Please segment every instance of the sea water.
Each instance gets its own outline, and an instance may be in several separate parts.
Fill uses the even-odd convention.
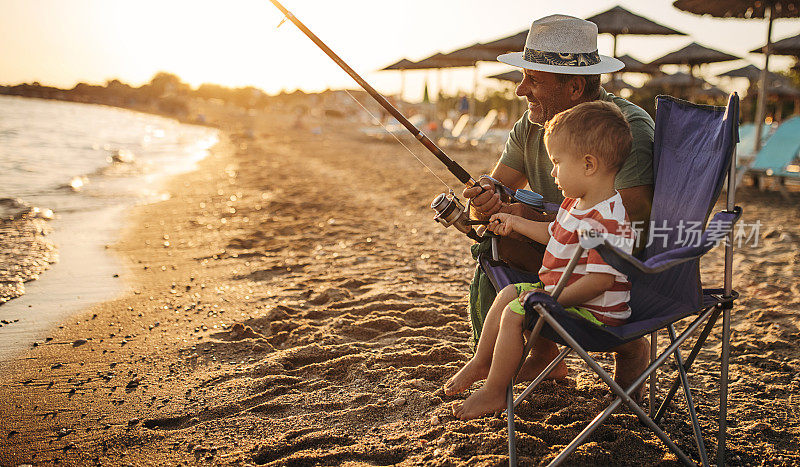
[[[164,199],[168,196],[163,190],[164,181],[170,176],[191,170],[218,140],[218,131],[205,127],[183,124],[167,118],[104,106],[4,96],[0,96],[0,219],[4,219],[6,241],[15,234],[6,230],[17,225],[6,221],[23,205],[25,211],[37,213],[37,222],[45,226],[43,240],[54,245],[59,259],[43,273],[25,278],[24,295],[0,305],[0,363],[8,360],[44,337],[53,326],[65,322],[70,315],[92,304],[113,298],[125,289],[119,275],[122,269],[117,259],[107,250],[107,246],[115,241],[124,213],[133,206]],[[18,271],[34,252],[11,248],[0,259],[0,272]]]

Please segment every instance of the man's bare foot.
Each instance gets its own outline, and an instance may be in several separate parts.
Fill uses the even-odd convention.
[[[488,375],[489,369],[489,365],[482,365],[473,358],[453,376],[445,383],[443,390],[446,395],[451,396],[462,392],[468,389],[474,382],[485,379]]]
[[[623,389],[627,389],[633,382],[643,372],[650,362],[650,358],[649,354],[650,346],[649,342],[646,337],[642,337],[613,349],[615,353],[615,368],[614,379]],[[638,403],[642,402],[645,386],[643,383],[630,396]]]
[[[493,394],[484,387],[469,396],[465,401],[461,403],[457,402],[453,404],[452,409],[454,416],[462,420],[474,419],[482,416],[486,414],[500,411],[506,409],[506,396],[503,390]]]
[[[537,355],[529,355],[523,364],[516,378],[516,381],[531,381],[537,377],[541,372],[552,360],[552,358],[547,359]],[[568,369],[563,359],[544,379],[561,380],[567,377]]]

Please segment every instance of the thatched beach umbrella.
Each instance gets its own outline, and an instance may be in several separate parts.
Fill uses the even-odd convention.
[[[661,87],[671,89],[680,89],[699,88],[703,87],[706,83],[703,79],[683,72],[678,72],[673,74],[664,74],[653,77],[644,84],[643,87]]]
[[[770,45],[769,48],[770,55],[786,55],[798,57],[800,58],[800,34],[780,40]],[[750,51],[750,53],[763,53],[767,46],[764,46]]]
[[[649,65],[658,66],[670,64],[683,65],[688,65],[690,73],[692,75],[692,67],[703,64],[736,60],[741,59],[739,57],[707,47],[701,45],[695,42],[693,42],[688,45],[676,51],[672,52],[652,61]]]
[[[767,82],[767,94],[785,98],[796,98],[795,94],[796,90],[788,78],[768,71]],[[719,77],[742,78],[748,78],[751,89],[759,85],[762,70],[751,64],[717,75]]]
[[[687,35],[684,33],[662,25],[642,16],[637,15],[619,6],[616,6],[606,11],[585,19],[596,24],[598,28],[598,32],[612,35],[613,39],[613,56],[617,58],[617,37],[620,35]]]
[[[414,63],[407,69],[420,70],[439,70],[449,68],[474,67],[478,60],[466,55],[456,55],[437,53]],[[441,75],[437,75],[437,89],[441,89]],[[476,83],[477,79],[475,77],[473,85],[473,96],[475,93]]]
[[[622,35],[685,35],[687,34],[659,24],[649,19],[635,14],[618,6],[586,19],[595,23],[598,27],[598,32],[610,34],[614,37],[613,54],[616,58],[617,36]],[[491,50],[499,54],[509,52],[523,50],[528,33],[528,29],[493,41],[481,44],[483,48]]]
[[[797,89],[785,77],[768,72],[768,77],[767,82],[772,84],[767,86],[766,92],[767,96],[764,100],[768,100],[768,95],[773,95],[781,99],[793,99],[795,104],[794,114],[800,113],[800,96],[796,96]],[[764,53],[769,48],[769,55],[785,55],[797,57],[797,61],[793,67],[795,69],[800,69],[800,33],[796,36],[785,38],[776,42],[757,49],[750,51],[752,53]],[[778,108],[779,114],[782,108],[779,104]]]
[[[773,19],[782,18],[800,18],[800,0],[761,0],[757,1],[747,0],[676,0],[673,4],[678,9],[699,15],[707,14],[715,17],[724,18],[767,19],[767,42],[764,48],[765,60],[761,78],[757,108],[755,148],[756,153],[760,148],[762,128],[765,112],[767,87],[766,83],[771,49],[771,36]],[[720,455],[718,459],[718,465],[722,465],[725,455]]]
[[[513,70],[507,72],[493,75],[486,77],[488,78],[497,79],[502,81],[506,81],[516,83],[520,83],[523,77],[523,73],[517,70]]]
[[[459,49],[444,55],[445,59],[460,60],[470,60],[475,62],[484,61],[488,61],[495,62],[499,53],[492,48],[486,47],[483,44],[477,43],[470,46]]]
[[[393,71],[395,70],[400,71],[401,82],[400,89],[400,99],[402,100],[404,92],[405,86],[405,70],[412,68],[415,63],[405,58],[400,60],[377,71]]]
[[[419,70],[424,69],[436,69],[462,67],[473,67],[476,61],[472,59],[464,57],[449,57],[445,54],[437,53],[433,55],[416,62],[411,65],[407,69]]]
[[[523,50],[529,30],[527,29],[516,33],[496,40],[480,44],[483,48],[497,53],[498,55],[509,52],[517,52]]]
[[[708,83],[703,79],[684,72],[678,72],[673,74],[661,74],[654,77],[643,84],[642,88],[658,89],[663,90],[669,94],[686,99],[691,99],[695,92],[704,88]]]
[[[751,64],[746,65],[746,66],[723,73],[717,75],[717,77],[743,78],[747,78],[752,84],[757,82],[760,78],[761,74],[761,69]],[[772,82],[783,77],[779,75],[769,72],[768,75],[768,81]]]
[[[413,66],[414,62],[404,58],[399,61],[385,67],[377,71],[401,70],[400,71],[408,69]]]
[[[638,73],[655,74],[658,72],[658,68],[642,62],[627,54],[617,58],[625,64],[625,68],[620,72],[631,72]]]

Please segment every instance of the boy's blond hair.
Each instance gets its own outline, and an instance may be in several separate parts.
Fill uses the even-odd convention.
[[[590,154],[595,156],[609,170],[615,173],[622,167],[631,150],[632,136],[629,124],[617,106],[613,103],[602,101],[592,101],[582,103],[559,113],[545,124],[544,133],[545,144],[549,147],[554,144],[575,152],[580,155]]]

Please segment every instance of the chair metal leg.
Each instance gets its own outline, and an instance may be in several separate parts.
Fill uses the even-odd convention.
[[[551,362],[526,388],[514,401],[514,408],[525,399],[546,377],[572,350],[571,348],[565,346],[557,356]]]
[[[717,448],[717,466],[725,465],[727,414],[728,376],[728,371],[730,352],[730,308],[723,309],[723,325],[721,367],[720,386],[719,423],[719,428]]]
[[[691,393],[691,389],[688,381],[688,377],[684,368],[684,362],[678,347],[674,353],[677,363],[679,374],[681,379],[692,424],[693,431],[696,443],[703,467],[705,467],[709,465],[701,428],[699,422],[696,412]],[[671,341],[674,342],[676,336],[674,325],[670,324],[668,330]]]
[[[685,371],[689,371],[691,366],[701,350],[718,318],[720,313],[720,309],[715,307],[713,312],[706,325],[698,337],[696,342],[689,355],[684,362]],[[676,376],[673,381],[671,386],[665,398],[662,402],[653,418],[656,423],[660,423],[661,419],[665,413],[668,406],[680,386],[680,376]]]
[[[509,461],[509,467],[516,467],[517,461],[515,437],[514,406],[513,402],[514,398],[514,382],[512,381],[509,385],[506,393],[507,413],[508,439]]]
[[[630,397],[634,389],[639,387],[649,375],[669,357],[681,343],[685,341],[710,315],[712,311],[708,310],[697,318],[634,382],[630,386],[627,390],[623,390],[611,377],[575,340],[552,316],[542,305],[538,304],[533,307],[565,341],[593,369],[618,397],[607,409],[596,417],[550,464],[554,466],[562,463],[579,445],[583,443],[594,430],[623,402],[630,408],[647,427],[651,429],[685,465],[694,465],[690,458],[658,427]]]
[[[541,331],[544,322],[540,317],[536,317],[536,322],[524,347],[523,352],[514,377],[509,384],[506,394],[507,414],[508,422],[508,429],[509,466],[517,466],[517,461],[515,439],[514,410],[515,405],[514,400],[514,387],[516,375],[522,366],[528,354],[532,349],[534,343]]]
[[[650,377],[649,388],[648,415],[653,416],[654,412],[656,393],[657,375],[658,371],[654,370]],[[657,332],[650,333],[650,363],[652,364],[657,355]]]
[[[722,315],[723,313],[721,352],[720,398],[719,409],[719,428],[717,448],[717,465],[722,467],[725,463],[726,437],[727,417],[728,369],[730,354],[730,314],[732,307],[732,303],[727,303],[723,306]],[[726,238],[724,264],[724,298],[731,298],[733,291],[732,286],[733,250],[734,234],[732,228]],[[736,148],[734,144],[728,176],[729,184],[734,183],[736,176]],[[735,189],[727,191],[726,204],[726,209],[729,213],[734,210]],[[757,127],[761,131],[760,121]]]

